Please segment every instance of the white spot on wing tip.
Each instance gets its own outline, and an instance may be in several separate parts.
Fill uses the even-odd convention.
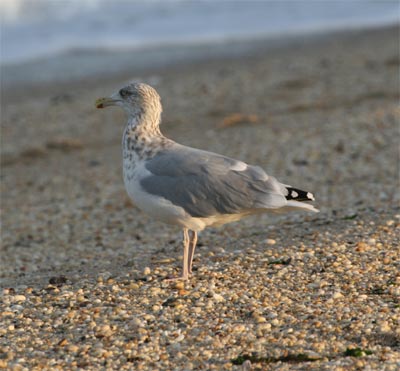
[[[298,193],[295,191],[291,191],[291,197],[293,198],[297,198],[298,197]]]
[[[314,195],[310,192],[307,193],[307,198],[311,200],[315,200]]]

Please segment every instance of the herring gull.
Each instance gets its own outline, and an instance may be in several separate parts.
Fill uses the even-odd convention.
[[[128,118],[122,141],[123,153],[123,177],[127,193],[141,210],[162,222],[177,225],[183,228],[183,269],[181,279],[187,280],[192,271],[192,265],[197,239],[197,233],[207,227],[221,225],[235,221],[249,215],[267,212],[285,212],[291,210],[303,210],[317,212],[317,208],[306,202],[315,200],[313,194],[281,183],[275,178],[267,174],[262,168],[218,154],[181,145],[163,136],[160,130],[162,107],[160,98],[155,89],[145,83],[132,83],[107,98],[101,98],[96,101],[96,107],[119,106],[126,111]]]

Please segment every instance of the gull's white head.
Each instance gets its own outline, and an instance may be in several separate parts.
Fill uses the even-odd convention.
[[[162,109],[160,96],[155,89],[148,85],[143,83],[131,83],[109,97],[96,99],[96,108],[104,108],[110,106],[120,106],[127,112],[129,116],[144,115],[160,117]]]

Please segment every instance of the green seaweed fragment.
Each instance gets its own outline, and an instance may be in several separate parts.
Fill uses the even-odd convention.
[[[241,365],[248,360],[252,363],[275,363],[280,362],[293,363],[310,362],[314,362],[320,360],[320,358],[311,357],[306,354],[301,353],[297,354],[290,354],[286,356],[282,356],[277,358],[273,357],[261,357],[254,354],[251,355],[247,354],[243,354],[231,360],[232,364],[237,365]]]
[[[348,215],[343,217],[342,219],[345,220],[352,220],[357,218],[358,216],[358,214],[351,214],[353,215]]]
[[[344,351],[344,356],[349,357],[362,357],[366,355],[371,355],[373,352],[371,350],[358,348],[347,348],[345,352]]]
[[[289,265],[292,259],[291,257],[287,258],[273,260],[269,262],[268,261],[268,265]]]

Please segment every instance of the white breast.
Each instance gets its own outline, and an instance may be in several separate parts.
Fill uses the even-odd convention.
[[[175,224],[184,226],[187,215],[183,208],[174,205],[169,201],[162,197],[150,194],[144,191],[140,184],[140,181],[147,176],[152,174],[144,167],[144,161],[135,161],[133,163],[125,158],[123,166],[124,183],[128,194],[136,206],[152,217],[168,224]]]

